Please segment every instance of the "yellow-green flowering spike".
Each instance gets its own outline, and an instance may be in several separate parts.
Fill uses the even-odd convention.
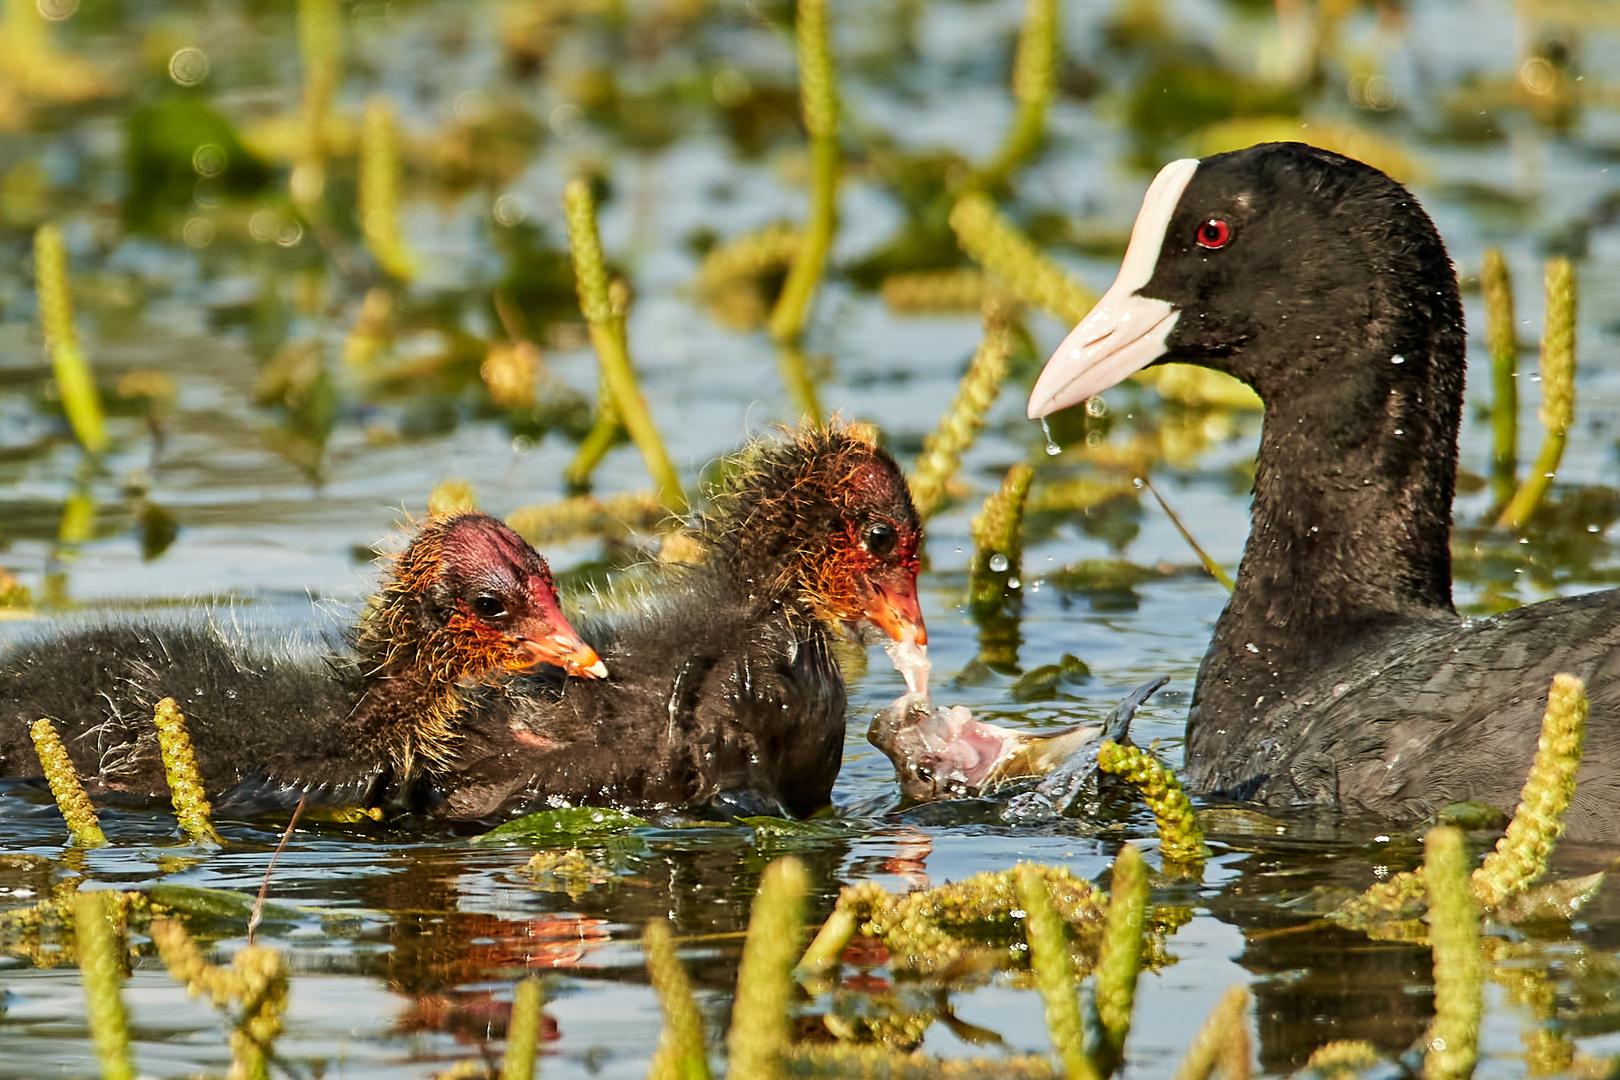
[[[1160,835],[1160,850],[1165,859],[1177,861],[1200,861],[1207,855],[1202,833],[1188,798],[1178,780],[1147,751],[1140,748],[1123,746],[1106,740],[1098,750],[1098,766],[1104,771],[1121,777],[1135,786],[1155,816]]]
[[[468,511],[476,510],[479,504],[472,483],[464,479],[454,478],[440,481],[431,490],[428,499],[428,510],[430,515],[445,515]]]
[[[268,1080],[274,1042],[280,1034],[287,1005],[289,982],[281,955],[274,950],[260,946],[248,946],[233,958],[232,973],[238,981],[237,996],[240,1006],[240,1019],[230,1036],[233,1059],[227,1080]]]
[[[603,499],[587,495],[574,497],[554,503],[518,508],[508,515],[507,524],[529,543],[541,546],[583,534],[618,536],[633,530],[648,530],[672,519],[659,496],[655,492],[643,491],[620,494]]]
[[[1518,414],[1517,374],[1517,339],[1512,280],[1501,249],[1489,248],[1484,254],[1481,282],[1486,317],[1485,336],[1491,358],[1492,384],[1491,420],[1492,432],[1491,480],[1496,503],[1506,505],[1516,485]]]
[[[1016,868],[1018,892],[1024,911],[1025,933],[1031,964],[1042,999],[1049,1038],[1069,1080],[1100,1080],[1100,1073],[1085,1051],[1085,1033],[1079,1006],[1074,968],[1065,938],[1064,924],[1055,911],[1046,879],[1037,865],[1025,863]]]
[[[1018,463],[1011,467],[997,492],[988,497],[969,527],[976,547],[970,574],[970,602],[976,609],[1001,602],[1008,577],[1020,576],[1021,571],[1021,531],[1025,506],[1035,471],[1025,463]],[[1007,565],[996,571],[992,561],[999,555]]]
[[[1125,845],[1114,862],[1106,927],[1097,965],[1094,997],[1102,1031],[1101,1070],[1110,1075],[1123,1057],[1125,1041],[1130,1029],[1136,983],[1141,965],[1144,926],[1148,893],[1147,869],[1140,855],[1133,846]]]
[[[76,771],[51,720],[43,718],[34,721],[30,731],[47,782],[70,831],[72,843],[84,847],[107,845],[107,841],[92,805],[83,789]]]
[[[1031,242],[1000,213],[986,195],[975,192],[962,196],[951,210],[950,223],[963,250],[996,276],[1023,301],[1044,311],[1066,325],[1076,324],[1087,314],[1096,298],[1055,264],[1041,255]]]
[[[973,443],[984,426],[986,414],[998,395],[1007,373],[1012,346],[1010,324],[1014,316],[1010,307],[1000,301],[987,301],[984,311],[984,335],[952,402],[935,431],[925,440],[923,450],[913,467],[910,483],[913,499],[920,515],[926,520],[945,502],[948,483],[959,467],[961,456]]]
[[[1575,369],[1575,326],[1577,303],[1577,287],[1573,268],[1568,258],[1550,260],[1546,269],[1546,305],[1540,363],[1542,400],[1538,415],[1544,430],[1542,446],[1525,480],[1497,521],[1500,528],[1519,529],[1532,516],[1549,489],[1561,461],[1567,432],[1573,420]]]
[[[1472,1074],[1477,1056],[1479,1027],[1483,1009],[1482,992],[1483,971],[1479,941],[1480,913],[1469,885],[1466,854],[1462,832],[1449,826],[1432,829],[1425,838],[1425,876],[1429,891],[1429,925],[1435,985],[1435,1017],[1430,1027],[1424,1065],[1424,1080],[1464,1080]]]
[[[76,335],[66,254],[60,229],[55,224],[42,226],[36,233],[34,248],[36,291],[41,328],[64,409],[76,438],[85,449],[93,453],[100,453],[107,445],[102,407],[93,377]]]
[[[663,1022],[658,1054],[666,1060],[670,1075],[678,1080],[709,1080],[702,1016],[693,998],[690,983],[675,951],[668,928],[662,921],[654,920],[648,924],[643,940],[650,980],[658,996]]]
[[[1321,1076],[1345,1080],[1352,1080],[1362,1072],[1378,1064],[1381,1058],[1377,1048],[1363,1040],[1336,1040],[1319,1046],[1306,1061],[1305,1070],[1314,1072]]]
[[[606,266],[599,235],[594,200],[588,183],[580,178],[570,182],[564,192],[565,215],[579,299],[604,378],[611,392],[620,419],[639,449],[666,508],[683,514],[689,506],[678,478],[642,396],[621,329],[615,328],[615,310],[610,300]]]
[[[223,844],[222,839],[211,824],[211,807],[199,775],[183,714],[173,698],[165,698],[156,704],[154,715],[166,777],[171,793],[172,804],[182,829],[195,841]]]
[[[1019,105],[1012,124],[993,160],[974,177],[979,186],[990,187],[1001,184],[1038,150],[1043,137],[1046,114],[1053,95],[1061,30],[1057,0],[1027,0],[1013,74],[1013,90]]]
[[[789,1009],[792,987],[790,972],[799,949],[803,901],[807,888],[807,875],[798,860],[789,857],[777,860],[766,868],[752,910],[739,971],[728,1045],[729,1059],[728,1080],[764,1080],[779,1074],[781,1058],[789,1042]]]
[[[989,288],[985,275],[978,270],[958,269],[954,270],[905,273],[888,276],[882,283],[880,294],[885,304],[892,310],[899,313],[977,310],[981,308]]]
[[[1563,816],[1574,793],[1583,753],[1588,704],[1583,681],[1571,674],[1557,674],[1552,681],[1535,759],[1521,792],[1519,807],[1495,849],[1473,875],[1475,894],[1486,908],[1497,906],[1510,895],[1532,884],[1546,872],[1547,859],[1564,828]]]
[[[385,98],[373,97],[366,105],[361,132],[358,208],[365,245],[385,273],[401,281],[411,281],[416,275],[416,262],[402,238],[398,217],[400,178],[398,136],[393,110]]]
[[[133,1080],[135,1072],[130,1059],[127,1019],[120,986],[124,966],[120,933],[114,928],[105,894],[101,892],[81,892],[74,897],[75,937],[85,992],[86,1014],[103,1080]]]
[[[810,206],[803,237],[769,321],[769,331],[777,341],[794,341],[803,330],[812,297],[822,276],[837,224],[837,190],[842,163],[838,137],[838,108],[835,72],[829,39],[826,0],[799,0],[797,24],[798,56],[804,121],[810,136]]]
[[[1226,990],[1197,1033],[1171,1080],[1206,1080],[1218,1066],[1224,1080],[1248,1080],[1251,1074],[1249,1056],[1250,1051],[1246,1015],[1249,998],[1248,990],[1241,986],[1232,986]]]
[[[515,989],[507,1040],[507,1046],[501,1074],[502,1080],[530,1080],[534,1077],[542,1018],[543,992],[538,976],[529,976],[518,983]]]

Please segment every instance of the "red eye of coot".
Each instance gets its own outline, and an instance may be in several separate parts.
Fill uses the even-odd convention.
[[[1205,221],[1198,227],[1196,235],[1196,243],[1201,247],[1208,249],[1218,249],[1223,247],[1229,242],[1231,235],[1231,229],[1229,224],[1221,219],[1212,218]]]

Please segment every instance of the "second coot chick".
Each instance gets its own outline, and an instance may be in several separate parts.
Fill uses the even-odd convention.
[[[454,757],[463,719],[476,688],[495,694],[516,674],[543,665],[590,678],[605,674],[598,656],[579,639],[560,611],[548,567],[528,545],[501,522],[482,514],[469,513],[426,520],[392,564],[360,620],[350,648],[336,647],[326,657],[294,657],[269,649],[228,642],[214,626],[137,623],[95,627],[21,646],[0,655],[0,776],[40,776],[28,727],[41,716],[54,719],[75,766],[96,790],[146,796],[168,795],[152,717],[155,702],[173,696],[184,712],[206,791],[222,811],[253,812],[291,804],[307,793],[316,804],[375,806],[399,797],[407,780],[422,776],[432,785]]]
[[[1324,151],[1286,142],[1166,165],[1148,191],[1117,280],[1050,359],[1030,398],[1031,418],[1080,402],[1152,363],[1179,360],[1230,373],[1253,387],[1265,405],[1249,535],[1236,583],[1201,666],[1187,727],[1186,768],[1194,788],[1279,804],[1326,803],[1407,820],[1427,816],[1453,800],[1478,800],[1511,812],[1535,751],[1550,679],[1563,670],[1585,678],[1591,707],[1584,762],[1567,822],[1574,839],[1620,841],[1620,590],[1546,601],[1488,618],[1460,619],[1451,604],[1450,530],[1465,363],[1464,323],[1455,273],[1435,227],[1408,191],[1370,166]]]
[[[449,795],[457,816],[480,817],[532,805],[610,805],[643,810],[674,808],[726,814],[810,814],[828,805],[841,762],[846,723],[845,685],[834,656],[832,636],[840,624],[874,623],[892,638],[927,642],[916,589],[921,526],[904,477],[891,457],[854,428],[835,427],[753,445],[694,532],[700,556],[695,564],[658,566],[622,612],[580,621],[582,633],[604,658],[611,676],[601,681],[559,680],[542,673],[522,679],[526,692],[504,694],[479,711],[457,763],[459,788]]]

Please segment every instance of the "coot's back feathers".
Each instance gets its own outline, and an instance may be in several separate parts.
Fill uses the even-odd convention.
[[[1456,799],[1480,799],[1511,810],[1533,753],[1551,674],[1564,670],[1586,676],[1593,711],[1571,836],[1620,840],[1620,685],[1613,680],[1620,593],[1547,602],[1492,620],[1460,621],[1450,602],[1450,528],[1465,361],[1464,321],[1453,268],[1432,222],[1405,188],[1364,164],[1299,144],[1269,144],[1165,167],[1148,192],[1117,281],[1049,360],[1030,399],[1031,417],[1075,403],[1153,362],[1191,362],[1228,372],[1252,385],[1265,404],[1249,537],[1235,586],[1202,664],[1188,721],[1187,772],[1194,787],[1280,802],[1335,802],[1386,815],[1418,817]]]

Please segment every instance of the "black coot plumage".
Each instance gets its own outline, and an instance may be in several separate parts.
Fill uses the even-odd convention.
[[[927,642],[915,588],[921,527],[904,478],[892,458],[854,428],[836,427],[758,443],[743,454],[737,471],[696,526],[696,562],[658,565],[621,612],[580,621],[581,631],[608,664],[609,678],[594,682],[553,679],[543,672],[522,679],[526,692],[506,694],[479,711],[460,750],[458,790],[450,794],[456,816],[481,817],[537,804],[612,805],[634,809],[807,815],[827,806],[840,767],[846,724],[844,682],[832,651],[834,625],[873,622],[891,637]]]
[[[40,716],[54,719],[78,771],[99,791],[143,796],[168,795],[151,715],[156,701],[173,696],[184,711],[205,786],[222,811],[252,812],[290,805],[306,794],[318,804],[376,805],[405,795],[407,787],[436,784],[451,759],[468,706],[477,694],[496,694],[515,674],[541,665],[592,678],[605,674],[598,656],[580,640],[561,613],[548,567],[525,542],[502,523],[480,513],[428,518],[392,564],[352,636],[352,648],[337,647],[327,656],[292,657],[286,651],[233,643],[212,626],[133,623],[92,627],[17,646],[0,657],[0,776],[40,776],[28,728]]]
[[[1048,361],[1029,402],[1031,418],[1077,403],[1154,362],[1185,361],[1230,373],[1253,387],[1265,404],[1249,535],[1235,587],[1201,667],[1187,726],[1186,770],[1194,788],[1279,804],[1325,803],[1402,819],[1423,817],[1453,800],[1476,799],[1511,811],[1534,752],[1551,677],[1562,670],[1584,677],[1592,706],[1584,762],[1568,823],[1572,838],[1620,840],[1620,590],[1542,602],[1490,618],[1459,619],[1451,602],[1450,529],[1465,362],[1464,322],[1455,273],[1435,227],[1408,190],[1368,165],[1299,144],[1267,144],[1163,168],[1145,198],[1117,281]]]

